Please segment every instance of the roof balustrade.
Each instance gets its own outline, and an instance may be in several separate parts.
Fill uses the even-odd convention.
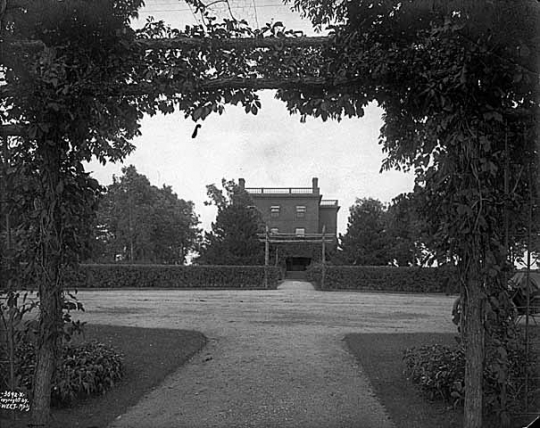
[[[311,187],[299,187],[277,188],[270,188],[262,187],[260,188],[247,188],[245,189],[248,193],[256,195],[268,194],[269,195],[292,194],[312,194],[319,195],[319,189],[314,189]]]

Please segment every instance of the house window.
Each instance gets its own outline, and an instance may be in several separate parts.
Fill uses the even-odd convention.
[[[304,237],[305,235],[305,228],[296,228],[295,231],[296,236],[300,237]]]
[[[270,210],[271,217],[278,217],[280,213],[280,206],[272,206],[271,205]]]
[[[271,228],[270,231],[272,234],[276,234],[279,233],[279,229],[277,228]]]
[[[296,206],[296,217],[301,218],[305,217],[306,210],[306,206]]]

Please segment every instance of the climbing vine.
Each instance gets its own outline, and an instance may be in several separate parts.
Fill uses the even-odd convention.
[[[61,321],[62,268],[75,261],[82,242],[80,222],[91,213],[91,198],[98,189],[81,164],[94,157],[103,162],[120,160],[133,150],[131,139],[139,134],[139,122],[143,115],[178,111],[198,122],[212,113],[222,114],[227,104],[241,104],[247,113],[256,114],[261,106],[256,90],[273,87],[292,114],[338,120],[343,117],[361,117],[368,102],[377,101],[385,113],[380,142],[388,157],[382,167],[413,169],[426,198],[426,208],[438,221],[432,225],[439,244],[457,261],[464,300],[466,365],[465,427],[480,427],[482,403],[481,380],[485,341],[493,341],[506,367],[504,352],[509,332],[504,323],[508,302],[504,277],[509,268],[505,222],[519,218],[528,195],[537,192],[530,180],[517,180],[510,186],[501,185],[514,171],[536,171],[538,129],[535,125],[539,112],[537,31],[538,5],[533,1],[466,2],[361,0],[353,3],[328,0],[295,0],[293,6],[311,18],[315,26],[333,23],[330,39],[312,44],[288,42],[302,37],[275,24],[256,31],[233,19],[218,23],[209,19],[204,27],[196,26],[180,31],[151,20],[138,32],[129,28],[129,18],[135,16],[141,0],[94,1],[74,0],[62,2],[43,0],[11,12],[8,25],[2,26],[4,45],[0,109],[5,123],[23,128],[11,149],[17,172],[33,177],[37,192],[25,199],[33,209],[25,230],[32,232],[30,266],[39,284],[41,305],[40,347],[34,394],[35,423],[46,424],[50,384]],[[46,48],[17,56],[15,39],[34,40]],[[502,421],[507,419],[504,399],[501,403]],[[180,38],[201,43],[173,44]],[[504,385],[504,368],[499,383]]]

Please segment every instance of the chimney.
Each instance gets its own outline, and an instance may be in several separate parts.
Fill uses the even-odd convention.
[[[318,179],[317,177],[313,177],[312,180],[312,189],[314,194],[318,194],[319,192],[318,183]]]
[[[243,178],[239,178],[239,186],[241,189],[245,189],[245,179]]]

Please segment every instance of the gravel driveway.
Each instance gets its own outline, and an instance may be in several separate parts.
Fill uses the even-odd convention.
[[[110,428],[238,427],[359,428],[390,428],[394,426],[381,405],[374,396],[367,378],[344,346],[343,336],[351,332],[455,332],[449,316],[453,298],[439,295],[408,295],[353,292],[320,292],[313,290],[310,284],[297,281],[286,281],[278,290],[258,291],[168,290],[113,290],[79,291],[79,296],[87,311],[78,318],[95,323],[131,326],[199,330],[208,337],[209,343],[192,361],[170,376],[165,382],[112,424]]]

